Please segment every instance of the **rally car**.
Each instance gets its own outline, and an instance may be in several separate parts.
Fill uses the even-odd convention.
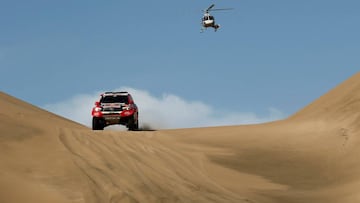
[[[92,109],[92,130],[103,130],[106,126],[113,125],[117,124],[124,125],[130,130],[138,130],[139,125],[138,116],[139,114],[137,106],[129,92],[106,92],[102,94],[101,93],[99,101],[95,101],[95,105]]]

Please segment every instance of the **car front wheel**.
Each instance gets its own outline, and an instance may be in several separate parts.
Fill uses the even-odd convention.
[[[127,128],[128,126],[128,130],[133,131],[134,131],[138,130],[139,126],[138,125],[138,119],[134,117],[132,117],[129,121]]]
[[[96,117],[93,117],[92,124],[92,129],[95,130],[103,130],[104,128],[104,126],[102,120]]]

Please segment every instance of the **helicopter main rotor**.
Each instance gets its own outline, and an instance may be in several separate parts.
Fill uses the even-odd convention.
[[[204,13],[209,13],[210,11],[214,11],[227,10],[231,10],[234,8],[226,8],[214,9],[212,8],[216,5],[215,4],[211,4],[206,10],[203,10]]]

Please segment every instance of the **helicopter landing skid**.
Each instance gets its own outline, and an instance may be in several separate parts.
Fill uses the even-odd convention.
[[[218,32],[217,31],[220,27],[220,25],[217,25],[212,28],[214,28],[214,32]],[[206,28],[201,28],[200,33],[202,33],[206,30],[208,29]]]

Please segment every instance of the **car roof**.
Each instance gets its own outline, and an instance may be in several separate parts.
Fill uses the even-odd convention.
[[[125,91],[122,91],[118,92],[106,92],[100,96],[125,96],[129,95],[129,93]]]

